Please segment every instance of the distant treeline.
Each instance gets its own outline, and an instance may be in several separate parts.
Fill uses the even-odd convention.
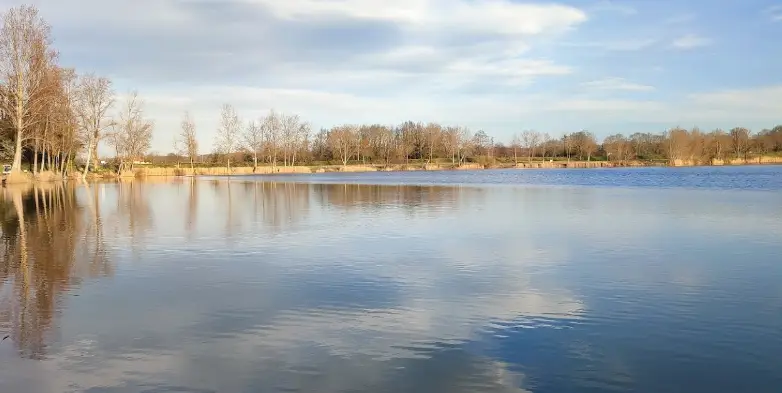
[[[666,161],[682,160],[697,164],[709,164],[716,160],[745,159],[756,156],[782,152],[782,125],[753,134],[747,128],[737,127],[728,131],[718,130],[704,132],[696,128],[691,130],[675,128],[663,133],[635,133],[628,136],[618,134],[607,137],[601,143],[591,132],[581,131],[554,138],[546,132],[526,131],[514,135],[510,143],[500,142],[482,130],[474,132],[463,127],[409,121],[395,126],[379,125],[341,125],[312,134],[308,124],[301,121],[299,116],[271,112],[266,116],[255,121],[243,122],[230,105],[224,105],[216,147],[212,154],[202,155],[173,154],[151,158],[154,163],[161,164],[183,161],[212,165],[224,165],[229,161],[237,165],[243,164],[256,165],[262,164],[286,166],[299,164],[332,163],[345,165],[353,163],[372,164],[403,164],[412,162],[447,162],[458,165],[465,162],[555,160]],[[193,125],[185,120],[183,124],[183,135]]]

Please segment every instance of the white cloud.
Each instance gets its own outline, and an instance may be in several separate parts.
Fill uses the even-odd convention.
[[[679,49],[683,49],[683,50],[706,46],[711,44],[711,40],[707,38],[694,34],[687,34],[674,40],[672,44],[673,47]]]
[[[467,30],[475,32],[496,33],[512,35],[526,35],[543,33],[553,29],[564,29],[584,21],[588,18],[584,12],[573,7],[553,4],[524,4],[503,0],[466,1],[424,0],[404,0],[391,2],[383,0],[251,0],[268,8],[279,17],[287,19],[315,19],[333,16],[345,16],[353,18],[390,21],[400,23],[409,28],[422,29],[448,29],[457,28],[462,31]]]
[[[582,83],[582,86],[592,89],[605,90],[614,90],[637,91],[649,91],[654,90],[654,86],[640,84],[631,82],[623,78],[607,78],[603,79]]]
[[[648,48],[657,43],[658,39],[648,38],[639,38],[635,39],[629,39],[605,41],[585,42],[569,42],[563,43],[564,46],[579,47],[592,48],[596,48],[608,51],[636,51]]]

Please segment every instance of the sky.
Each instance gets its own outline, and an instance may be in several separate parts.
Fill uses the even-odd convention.
[[[531,129],[557,136],[586,128],[601,138],[615,133],[658,132],[675,126],[728,129],[740,125],[756,131],[782,123],[782,0],[636,0],[565,0],[546,2],[503,0],[29,0],[51,25],[54,43],[63,65],[112,78],[118,95],[137,90],[156,126],[152,150],[164,154],[171,151],[185,110],[194,116],[203,153],[212,150],[222,103],[232,104],[244,120],[258,119],[271,109],[299,115],[317,129],[342,124],[397,124],[407,120],[467,126],[473,130],[484,130],[500,141],[509,141],[514,133]],[[0,0],[3,9],[23,3],[15,0]]]

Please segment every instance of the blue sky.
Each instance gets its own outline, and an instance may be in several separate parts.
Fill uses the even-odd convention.
[[[544,2],[524,2],[505,0],[87,0],[34,0],[51,27],[63,64],[112,77],[119,94],[137,88],[156,124],[155,150],[168,153],[185,109],[195,117],[203,150],[210,152],[222,102],[233,104],[244,119],[260,117],[270,109],[299,114],[317,129],[337,124],[374,122],[392,125],[406,120],[435,121],[485,130],[501,140],[510,140],[512,133],[531,128],[555,135],[586,128],[601,137],[617,132],[658,131],[675,126],[711,128],[742,125],[756,130],[782,123],[782,40],[782,1],[741,0],[641,1],[580,0]],[[0,0],[5,8],[18,1]]]

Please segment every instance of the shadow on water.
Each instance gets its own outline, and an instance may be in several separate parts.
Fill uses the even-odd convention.
[[[46,356],[46,337],[57,324],[53,321],[60,309],[66,293],[79,286],[84,279],[108,276],[112,274],[112,267],[104,244],[100,211],[92,202],[90,189],[86,189],[87,202],[80,201],[74,187],[56,183],[32,187],[17,187],[3,188],[0,200],[0,226],[2,233],[0,272],[0,326],[24,357],[39,358]]]

